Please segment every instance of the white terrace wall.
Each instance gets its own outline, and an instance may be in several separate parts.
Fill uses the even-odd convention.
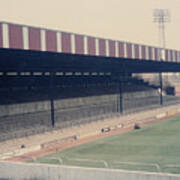
[[[62,166],[52,165],[36,164],[14,163],[4,162],[0,162],[0,179],[7,180],[180,180],[180,175],[165,174],[157,173],[132,172],[120,170],[104,169],[83,168],[77,167],[72,167]]]

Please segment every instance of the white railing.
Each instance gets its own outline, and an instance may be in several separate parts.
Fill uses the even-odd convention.
[[[69,157],[67,160],[72,161],[86,162],[95,163],[100,163],[104,164],[104,167],[107,168],[109,167],[108,163],[104,160],[97,160],[87,159],[73,158],[70,159]]]
[[[126,162],[114,161],[112,164],[126,165],[137,166],[141,166],[145,167],[143,166],[150,167],[155,167],[159,173],[160,171],[161,173],[161,169],[160,165],[153,163],[144,163],[130,162]]]
[[[87,159],[77,158],[66,158],[68,157],[64,158],[68,161],[79,162],[95,163],[99,163],[103,164],[105,168],[111,168],[113,169],[112,165],[124,165],[131,166],[148,167],[154,167],[157,171],[158,172],[167,172],[163,170],[165,169],[172,168],[180,168],[180,164],[178,164],[172,165],[174,164],[161,166],[159,164],[155,163],[148,163],[132,162],[128,162],[114,161],[111,163],[106,162],[108,161],[102,160]],[[41,159],[48,160],[57,160],[59,165],[64,165],[66,164],[62,158],[58,157],[44,157]],[[37,158],[36,158],[29,156],[23,155],[25,156],[20,156],[26,158],[35,162],[37,161]]]
[[[57,160],[60,165],[63,165],[64,163],[62,159],[63,158],[57,157],[45,157],[42,159],[49,160]]]

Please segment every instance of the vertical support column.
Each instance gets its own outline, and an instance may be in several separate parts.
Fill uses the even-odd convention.
[[[120,114],[119,110],[120,108],[119,109],[120,105],[120,101],[119,98],[120,100],[120,95],[119,84],[119,80],[114,81],[116,82],[117,94],[117,99],[116,100],[117,104],[117,108],[116,106],[117,110],[117,114]]]
[[[51,122],[53,128],[55,126],[55,122],[54,109],[54,72],[51,72],[50,77],[50,90],[49,95],[50,93],[50,98],[51,112]]]
[[[160,90],[160,104],[162,107],[163,103],[163,93],[162,95],[163,91],[163,77],[161,71],[159,74]]]
[[[124,74],[123,73],[121,74],[116,74],[117,78],[116,77],[117,87],[117,113],[122,114],[123,114],[123,86],[124,76],[123,78]]]
[[[123,74],[121,78],[119,81],[119,110],[120,114],[123,114]]]
[[[119,106],[120,110],[119,109],[121,115],[122,114],[123,114],[124,109],[123,108],[123,87],[126,76],[128,74],[127,70],[125,66],[125,63],[122,63],[122,72],[120,78],[119,84],[119,88],[120,98],[119,96],[120,108]]]

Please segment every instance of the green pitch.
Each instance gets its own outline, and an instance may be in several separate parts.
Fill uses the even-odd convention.
[[[66,165],[84,166],[93,167],[101,167],[116,168],[132,170],[154,171],[157,172],[157,171],[175,173],[180,173],[180,167],[169,168],[165,166],[170,165],[180,165],[180,117],[176,117],[155,124],[144,127],[138,130],[133,130],[133,131],[118,135],[109,137],[75,147],[41,158],[36,161],[46,163],[62,163]],[[58,161],[58,157],[59,158],[64,162]]]

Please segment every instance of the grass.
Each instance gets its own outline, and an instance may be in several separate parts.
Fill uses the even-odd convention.
[[[151,125],[142,128],[138,130],[133,130],[133,131],[118,135],[109,137],[68,149],[62,151],[57,153],[48,155],[47,157],[59,157],[63,159],[63,163],[67,165],[85,166],[92,167],[104,167],[105,165],[101,162],[96,161],[104,160],[109,164],[111,168],[116,168],[132,170],[157,171],[156,167],[153,167],[141,165],[128,165],[116,164],[115,161],[122,162],[131,162],[152,164],[157,164],[161,167],[161,171],[173,173],[180,173],[180,168],[162,168],[167,165],[172,164],[180,164],[180,117],[176,117]],[[40,162],[51,163],[60,163],[53,160],[48,160],[44,158],[40,158],[36,161]],[[87,161],[82,161],[73,160],[78,158],[79,159],[89,159],[93,162]]]

